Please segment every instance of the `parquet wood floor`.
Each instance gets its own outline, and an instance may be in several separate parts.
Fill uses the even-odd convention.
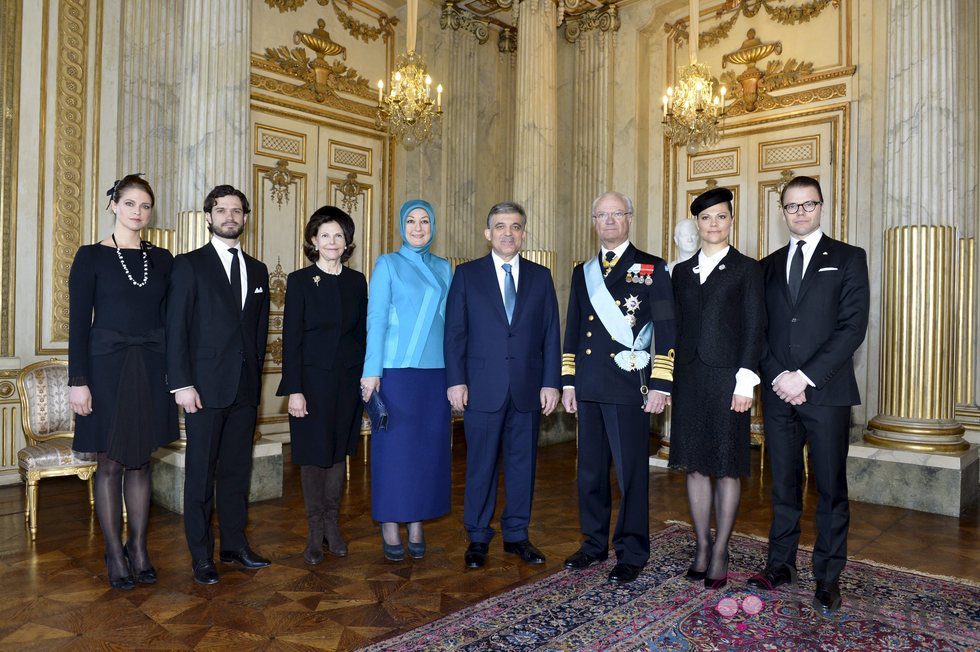
[[[362,458],[353,460],[342,508],[342,526],[351,548],[346,559],[330,557],[316,568],[305,565],[301,557],[306,531],[297,469],[287,464],[283,498],[251,506],[249,536],[252,547],[275,561],[270,568],[251,573],[218,564],[222,582],[209,588],[193,584],[180,516],[154,507],[150,532],[150,553],[161,579],[157,585],[124,592],[108,589],[99,526],[89,508],[84,484],[74,479],[49,479],[41,484],[38,540],[32,545],[24,527],[22,486],[0,487],[0,650],[175,649],[208,648],[307,650],[312,649],[350,649],[394,635],[512,587],[560,570],[563,559],[578,547],[574,442],[540,449],[531,538],[549,558],[544,566],[531,567],[502,552],[499,536],[492,544],[487,568],[465,572],[461,559],[467,543],[461,523],[465,444],[457,432],[454,454],[452,514],[427,525],[428,556],[423,560],[391,563],[382,558],[377,525],[371,520],[368,467]],[[979,508],[959,519],[854,502],[848,552],[854,556],[928,572],[980,581]],[[659,530],[667,519],[688,520],[683,475],[657,470],[651,472],[651,528]],[[767,476],[746,481],[737,531],[765,537],[769,519]],[[811,483],[807,488],[803,543],[812,545],[815,490]]]

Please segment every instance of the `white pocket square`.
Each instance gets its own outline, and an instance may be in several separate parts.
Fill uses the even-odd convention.
[[[838,271],[838,267],[823,267],[818,270],[818,272],[833,271]]]
[[[254,294],[264,293],[264,289],[261,287],[257,287],[254,291]]]

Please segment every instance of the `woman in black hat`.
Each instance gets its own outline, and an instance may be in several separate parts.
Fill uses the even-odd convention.
[[[695,558],[686,575],[691,581],[704,581],[706,588],[722,588],[727,582],[729,538],[732,532],[740,498],[740,477],[749,475],[749,446],[750,410],[755,386],[761,381],[755,372],[761,356],[765,321],[761,269],[757,261],[742,254],[728,243],[733,223],[732,193],[724,188],[716,188],[699,195],[690,206],[702,245],[697,255],[675,266],[672,275],[678,332],[672,400],[671,440],[669,466],[686,472],[689,504],[697,541]],[[715,538],[712,543],[710,526],[712,509],[716,520]]]

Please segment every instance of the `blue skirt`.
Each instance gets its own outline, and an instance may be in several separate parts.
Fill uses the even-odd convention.
[[[446,375],[444,369],[384,369],[381,384],[381,397],[390,413],[388,430],[373,433],[370,438],[371,454],[372,516],[377,522],[412,522],[436,518],[450,512],[451,475],[451,415],[446,393]]]

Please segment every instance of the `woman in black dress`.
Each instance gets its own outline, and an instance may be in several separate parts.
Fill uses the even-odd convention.
[[[676,304],[678,339],[675,361],[669,467],[686,471],[689,504],[697,540],[696,556],[686,575],[692,581],[704,580],[706,588],[721,588],[727,583],[729,539],[733,529],[740,497],[740,477],[749,475],[750,411],[754,388],[760,381],[755,373],[761,356],[765,320],[761,271],[758,262],[740,253],[728,244],[732,223],[732,193],[721,187],[704,192],[690,205],[701,241],[701,249],[696,256],[676,265],[671,276]],[[712,544],[710,527],[712,507],[715,513],[716,533]]]
[[[178,438],[176,407],[167,389],[164,341],[165,299],[173,258],[170,252],[141,240],[140,232],[150,221],[154,198],[150,185],[137,175],[129,175],[116,182],[107,193],[116,224],[110,237],[96,244],[79,247],[70,270],[69,402],[77,417],[73,445],[75,451],[97,454],[98,465],[95,477],[95,504],[104,539],[107,572],[112,588],[132,589],[136,583],[155,584],[157,575],[148,557],[146,538],[151,494],[151,451]],[[121,539],[122,499],[126,500],[128,535],[125,546]]]
[[[340,498],[346,471],[346,457],[356,452],[362,416],[359,386],[364,361],[366,337],[367,285],[364,275],[345,266],[354,249],[354,222],[348,214],[333,206],[323,206],[311,216],[304,233],[304,252],[313,265],[292,272],[288,277],[284,313],[282,378],[277,395],[288,397],[292,462],[300,465],[302,487],[308,523],[308,538],[303,560],[314,565],[322,562],[324,540],[331,554],[346,557],[348,550],[339,530],[338,517]]]

